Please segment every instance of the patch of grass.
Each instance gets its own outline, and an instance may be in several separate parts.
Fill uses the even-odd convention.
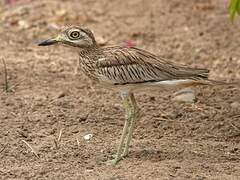
[[[7,66],[4,58],[2,58],[2,60],[4,71],[4,80],[5,84],[4,82],[5,86],[4,84],[4,90],[7,92],[9,92],[9,86],[8,79],[8,75]]]
[[[231,22],[233,23],[236,15],[238,14],[239,16],[240,12],[240,0],[231,0],[228,8],[229,13]]]

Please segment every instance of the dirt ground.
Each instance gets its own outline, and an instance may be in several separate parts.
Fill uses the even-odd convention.
[[[171,100],[172,92],[166,92],[160,91],[152,93],[142,92],[137,93],[136,97],[142,112],[142,117],[137,124],[133,137],[129,156],[115,166],[108,166],[101,163],[115,153],[123,127],[124,117],[119,94],[100,87],[80,72],[76,71],[78,55],[72,50],[63,46],[53,47],[38,47],[35,43],[39,40],[50,37],[57,33],[59,27],[72,24],[83,24],[93,30],[99,43],[104,44],[123,44],[130,41],[139,47],[166,58],[196,67],[211,69],[210,78],[231,82],[240,80],[240,73],[239,18],[233,25],[229,22],[227,10],[227,0],[170,0],[135,0],[127,1],[117,0],[113,1],[107,0],[45,0],[41,1],[33,0],[20,0],[9,5],[1,1],[0,12],[0,53],[0,179],[64,179],[117,180],[140,179],[194,179],[198,180],[211,179],[240,179],[240,92],[239,87],[230,85],[222,87],[203,87],[195,88],[197,96],[197,102],[193,104],[179,103]],[[7,66],[9,89],[5,91],[5,76],[2,59],[4,58]],[[87,134],[93,134],[92,138],[87,142],[83,137]],[[34,154],[25,142],[31,146],[36,154]]]

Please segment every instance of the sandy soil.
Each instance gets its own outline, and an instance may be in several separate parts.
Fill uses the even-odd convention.
[[[196,67],[203,67],[211,70],[210,77],[217,80],[236,81],[240,80],[239,18],[233,26],[229,21],[227,11],[227,0],[197,0],[193,1],[173,0],[146,0],[116,1],[104,0],[97,1],[89,0],[62,0],[40,1],[21,0],[11,5],[5,5],[1,1],[0,14],[0,46],[1,52],[0,57],[5,59],[8,72],[9,92],[4,91],[4,79],[5,75],[2,60],[0,65],[0,179],[88,179],[98,180],[155,179],[195,179],[199,180],[210,179],[240,179],[240,92],[239,87],[232,86],[218,87],[204,87],[196,88],[197,102],[193,104],[182,104],[171,101],[172,93],[159,91],[154,93],[138,92],[136,96],[142,112],[142,117],[137,124],[132,141],[129,157],[125,159],[115,166],[107,166],[101,163],[115,152],[120,136],[124,121],[121,103],[118,93],[109,91],[92,82],[80,72],[76,72],[77,55],[73,50],[63,47],[39,47],[34,43],[38,40],[50,37],[58,32],[56,29],[64,25],[77,24],[84,24],[93,30],[98,41],[102,44],[123,44],[128,41],[134,42],[136,46],[148,50],[166,58]],[[83,135],[94,134],[90,141],[83,140]],[[36,154],[32,152],[25,142],[31,146]],[[62,131],[60,141],[57,139]]]

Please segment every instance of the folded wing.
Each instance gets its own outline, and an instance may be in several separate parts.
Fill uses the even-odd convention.
[[[170,62],[162,58],[156,56],[146,51],[139,49],[135,48],[113,47],[105,48],[103,50],[105,57],[97,60],[97,68],[96,72],[102,81],[113,84],[129,84],[151,82],[157,82],[171,80],[186,79],[199,80],[203,79],[207,79],[209,70],[205,69],[200,69],[192,68]]]

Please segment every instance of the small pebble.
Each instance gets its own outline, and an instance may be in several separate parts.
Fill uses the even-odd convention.
[[[196,98],[195,93],[192,89],[186,88],[184,89],[183,89],[174,93],[174,98],[173,96],[172,100],[180,102],[187,102],[192,103],[196,101]]]
[[[234,102],[230,104],[231,107],[235,109],[240,109],[240,103],[238,102]]]
[[[85,134],[83,138],[85,138],[83,139],[89,141],[93,136],[93,134],[87,134],[86,135]]]
[[[26,29],[30,27],[29,23],[23,20],[19,20],[21,21],[18,21],[18,25],[23,29]]]
[[[88,173],[93,172],[93,169],[87,169],[84,171]]]

